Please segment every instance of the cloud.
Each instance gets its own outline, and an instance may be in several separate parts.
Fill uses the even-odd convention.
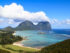
[[[49,19],[43,11],[37,12],[33,12],[25,11],[23,7],[24,6],[18,5],[15,3],[13,3],[9,5],[5,5],[4,7],[2,6],[0,6],[0,17],[2,17],[10,19],[19,20],[24,20],[22,21],[27,20],[34,22],[35,23],[36,22],[45,21],[49,21]]]
[[[70,19],[61,20],[61,21],[57,19],[56,20],[55,18],[50,21],[52,22],[50,23],[59,25],[66,24],[70,24]]]
[[[21,22],[16,22],[12,19],[9,19],[7,20],[8,24],[15,24],[17,25]]]
[[[70,19],[65,19],[61,20],[54,18],[55,19],[51,19],[50,23],[51,23],[52,28],[59,29],[69,29],[70,27]]]
[[[4,19],[1,18],[0,21],[0,23],[4,22]]]
[[[64,22],[64,23],[69,24],[70,24],[70,19],[66,19]]]
[[[53,18],[50,22],[53,24],[58,22],[58,20],[54,18],[54,20]]]
[[[9,26],[16,27],[18,25],[20,25],[18,24],[22,22],[16,22],[12,19],[5,19],[1,18],[0,21],[0,27],[3,27],[1,28]]]
[[[57,19],[53,18],[50,22],[52,24],[56,24],[57,25],[62,24],[60,23],[62,22]]]

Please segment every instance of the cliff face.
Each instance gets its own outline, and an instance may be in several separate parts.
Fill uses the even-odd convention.
[[[38,30],[51,30],[51,26],[49,22],[39,22],[37,26]]]
[[[35,26],[32,22],[28,21],[25,21],[21,23],[14,29],[19,30],[51,30],[51,26],[49,22],[45,21],[47,22],[40,22],[36,25]]]

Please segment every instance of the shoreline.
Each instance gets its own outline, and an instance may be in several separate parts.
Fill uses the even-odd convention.
[[[20,42],[24,41],[26,40],[22,40],[22,41],[15,42],[12,44],[18,46],[28,48],[39,50],[42,48],[34,48],[26,46],[23,46],[25,45]]]
[[[28,39],[23,39],[23,40],[16,42],[13,43],[13,45],[20,46],[20,47],[24,47],[34,49],[40,50],[41,48],[40,47],[36,48],[29,47],[27,46],[23,46],[25,45],[20,42],[24,41]],[[15,31],[13,34],[14,35],[16,35]]]

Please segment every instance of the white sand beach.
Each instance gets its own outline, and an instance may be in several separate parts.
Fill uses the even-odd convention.
[[[42,48],[35,48],[23,46],[25,45],[20,42],[24,41],[26,40],[21,40],[23,41],[14,42],[13,45],[20,46],[20,47],[24,47],[34,49],[40,50]]]

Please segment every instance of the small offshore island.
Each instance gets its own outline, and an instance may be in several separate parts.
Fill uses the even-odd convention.
[[[8,27],[5,28],[0,30],[0,53],[62,53],[67,52],[65,53],[70,53],[70,45],[69,47],[70,43],[70,39],[68,39],[64,41],[60,41],[59,43],[55,42],[56,43],[48,46],[47,45],[44,47],[37,47],[35,48],[26,46],[23,44],[21,44],[22,40],[24,43],[25,40],[29,40],[28,37],[24,37],[17,35],[17,37],[15,33],[14,35],[15,31],[21,31],[25,30],[23,31],[28,30],[40,30],[40,31],[44,30],[50,31],[51,29],[51,24],[50,26],[49,22],[41,22],[37,25],[33,25],[33,23],[29,21],[25,21],[25,22],[20,23],[16,28]],[[39,32],[38,35],[41,35],[43,37],[42,35],[45,34],[43,31],[42,34]],[[47,42],[46,44],[48,44]],[[46,28],[47,29],[45,29],[45,28]],[[25,36],[26,36],[26,35],[25,34]],[[64,38],[65,38],[65,37],[64,36]],[[46,39],[46,41],[47,41],[47,40]]]

